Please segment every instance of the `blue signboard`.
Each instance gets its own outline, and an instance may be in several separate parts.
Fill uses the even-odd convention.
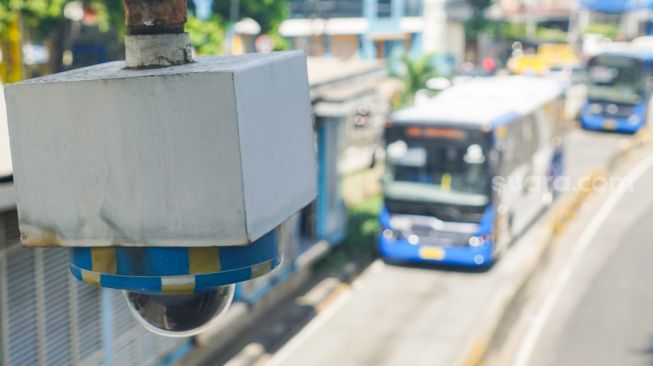
[[[632,10],[645,9],[653,9],[653,0],[580,0],[581,7],[587,9],[594,11],[606,13],[621,13]]]
[[[581,7],[594,11],[600,12],[611,13],[623,13],[629,9],[629,1],[617,0],[581,0]]]

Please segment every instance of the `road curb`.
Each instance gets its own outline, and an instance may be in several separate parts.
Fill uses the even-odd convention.
[[[648,128],[640,131],[631,139],[621,145],[619,151],[610,158],[604,168],[600,168],[589,172],[580,179],[573,192],[560,199],[544,218],[548,225],[544,225],[532,235],[541,237],[537,245],[532,246],[533,253],[522,267],[514,270],[516,275],[510,277],[512,281],[506,281],[504,286],[496,291],[496,295],[493,299],[489,299],[485,314],[479,318],[483,319],[460,351],[461,358],[452,364],[463,366],[482,366],[486,357],[496,344],[495,338],[500,332],[505,330],[509,310],[517,308],[525,295],[532,279],[536,277],[542,263],[556,239],[566,231],[568,225],[573,222],[578,211],[595,191],[601,181],[603,185],[607,177],[617,169],[637,150],[649,145],[653,142],[653,131]]]

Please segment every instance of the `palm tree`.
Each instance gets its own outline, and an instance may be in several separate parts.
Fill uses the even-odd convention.
[[[412,104],[415,95],[418,91],[426,88],[427,81],[439,75],[437,67],[433,62],[433,55],[424,55],[412,58],[405,54],[401,56],[401,62],[399,70],[391,71],[389,75],[402,81],[403,85],[402,91],[399,97],[399,101],[397,107],[400,107]]]

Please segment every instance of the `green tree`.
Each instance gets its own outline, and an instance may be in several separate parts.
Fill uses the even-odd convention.
[[[22,24],[22,33],[23,41],[38,42],[47,41],[51,46],[51,71],[58,71],[62,69],[61,60],[61,56],[66,45],[66,35],[70,33],[69,21],[63,17],[63,11],[65,4],[70,0],[0,0],[0,34],[4,33],[11,22],[20,19]],[[97,0],[84,0],[83,5],[88,6],[100,5],[105,6],[104,2]],[[108,6],[111,7],[110,1],[107,1]]]
[[[98,25],[102,31],[115,30],[121,35],[125,33],[126,25],[125,27],[124,8],[123,1],[111,0],[85,0],[86,6],[92,6],[98,12]]]
[[[230,15],[231,1],[238,1],[239,5],[239,15],[240,19],[248,17],[254,19],[261,27],[262,33],[275,33],[283,20],[287,18],[289,9],[287,0],[214,0],[212,7],[214,13],[221,17],[225,21],[229,21]]]
[[[468,0],[467,2],[470,7],[472,12],[471,17],[464,23],[467,50],[472,52],[475,58],[477,57],[478,47],[478,39],[481,34],[488,33],[493,27],[493,23],[487,20],[485,13],[488,7],[492,4],[492,0]]]
[[[80,31],[75,32],[73,23],[63,15],[64,6],[71,0],[36,0],[36,2],[49,2],[53,4],[48,13],[41,12],[33,15],[22,12],[24,22],[27,26],[26,33],[32,42],[44,42],[50,46],[50,72],[63,71],[65,67],[62,62],[62,54],[74,44],[74,34],[80,35]],[[94,13],[97,20],[96,24],[100,31],[105,33],[111,32],[107,38],[119,43],[126,30],[124,16],[123,0],[81,0],[81,4],[87,12]],[[31,3],[33,0],[23,0]]]
[[[526,36],[527,30],[526,24],[522,23],[502,22],[496,24],[496,28],[494,32],[499,39],[512,41],[515,40],[522,40]]]
[[[0,0],[0,32],[4,30],[10,22],[20,15],[24,23],[34,31],[43,30],[45,34],[53,26],[60,21],[64,21],[63,14],[64,5],[71,0]],[[83,0],[82,3],[86,9],[91,9],[96,12],[99,22],[99,27],[106,31],[111,28],[116,29],[123,27],[124,23],[124,17],[123,2],[114,0]]]
[[[468,4],[472,11],[471,17],[465,22],[465,26],[466,36],[468,40],[476,40],[480,34],[484,33],[491,25],[491,21],[490,23],[485,16],[485,13],[488,7],[492,4],[492,0],[467,0]]]
[[[61,17],[63,7],[67,0],[0,0],[0,33],[6,29],[10,22],[14,21],[17,17],[22,16],[24,21],[31,25],[37,23],[43,19]]]
[[[223,53],[223,42],[225,38],[225,29],[221,20],[216,15],[206,20],[198,18],[194,16],[190,16],[186,25],[186,30],[190,35],[191,43],[199,55],[213,55]]]
[[[397,71],[391,71],[390,75],[395,78],[400,79],[403,83],[403,87],[396,107],[400,107],[412,104],[415,95],[419,90],[426,89],[427,81],[435,77],[439,76],[439,72],[436,66],[433,62],[433,55],[424,55],[414,58],[404,55],[401,58],[401,64]]]
[[[586,28],[583,33],[586,34],[597,34],[602,35],[613,40],[618,39],[620,31],[618,24],[606,23],[593,23]]]

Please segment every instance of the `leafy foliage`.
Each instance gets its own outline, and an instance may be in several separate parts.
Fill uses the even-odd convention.
[[[124,12],[123,1],[107,0],[86,0],[86,6],[92,6],[98,14],[98,25],[100,30],[105,31],[112,29],[118,30],[120,34],[124,33],[125,27]]]
[[[271,32],[270,35],[274,41],[274,51],[284,51],[292,49],[290,43],[287,39],[282,36],[275,30],[275,31]]]
[[[4,31],[8,25],[21,14],[28,25],[35,24],[38,20],[59,17],[61,16],[63,7],[67,0],[0,0],[0,31]]]
[[[403,106],[411,104],[416,93],[420,90],[426,88],[427,81],[435,77],[439,76],[439,71],[433,60],[433,55],[424,55],[414,58],[404,54],[401,58],[401,65],[398,71],[392,71],[389,75],[402,81],[403,85],[402,91],[399,100],[399,106]]]
[[[527,32],[527,27],[525,23],[502,22],[497,25],[496,33],[499,39],[510,40],[518,40],[522,39],[526,36]]]
[[[68,0],[0,0],[0,19],[5,25],[7,21],[13,20],[18,13],[22,13],[23,15],[35,17],[55,17],[60,15],[64,5]]]
[[[500,39],[513,41],[516,40],[524,40],[527,36],[527,25],[523,23],[498,22],[495,26],[494,34]],[[544,42],[552,42],[561,43],[566,41],[567,37],[567,33],[560,29],[538,26],[535,31],[534,40]]]
[[[604,36],[613,40],[617,39],[619,35],[619,27],[617,24],[607,23],[595,23],[589,25],[584,31],[585,34],[599,34]]]
[[[37,40],[47,37],[53,29],[57,27],[63,22],[67,22],[63,15],[64,6],[71,0],[0,0],[0,33],[8,26],[8,24],[20,15],[31,36]],[[114,0],[83,0],[82,3],[85,9],[92,11],[97,17],[97,24],[101,31],[105,32],[111,29],[117,30],[119,35],[124,32],[124,15],[123,2]]]
[[[186,25],[186,30],[190,35],[191,43],[199,55],[213,55],[223,53],[223,41],[225,37],[224,27],[221,20],[218,17],[214,16],[206,20],[200,19],[194,16],[190,16]]]
[[[254,19],[261,27],[262,33],[274,33],[281,23],[288,15],[288,7],[287,0],[237,0],[239,3],[239,14],[241,19],[248,17]],[[213,12],[224,20],[229,20],[231,1],[225,0],[213,0]]]
[[[347,235],[343,243],[336,247],[324,258],[316,264],[315,269],[324,272],[336,271],[348,264],[355,262],[362,264],[373,261],[375,254],[375,250],[376,236],[379,231],[380,227],[378,218],[382,204],[382,196],[379,194],[356,205],[348,210]]]
[[[471,7],[472,13],[470,18],[465,24],[465,31],[467,39],[476,39],[479,35],[483,33],[491,26],[491,22],[486,19],[485,14],[486,9],[492,4],[492,0],[468,0],[467,3]]]
[[[541,41],[548,42],[552,42],[561,43],[566,42],[567,38],[567,33],[559,29],[553,28],[541,27],[537,27],[536,32],[536,38]]]
[[[74,40],[70,37],[79,37],[79,31],[72,31],[75,27],[70,20],[64,17],[64,7],[70,0],[0,0],[0,33],[4,31],[12,21],[20,17],[25,30],[23,36],[30,42],[46,42],[51,46],[52,63],[49,70],[62,71],[61,56]],[[190,13],[187,29],[191,37],[191,42],[199,54],[218,54],[223,52],[226,24],[228,23],[231,0],[214,0],[212,6],[213,14],[209,19],[201,20],[194,16],[195,4],[193,0],[187,0]],[[233,0],[239,3],[239,18],[250,17],[260,24],[262,32],[270,34],[275,40],[275,50],[288,48],[287,41],[279,36],[277,29],[281,23],[287,16],[288,9],[287,0]],[[118,37],[123,37],[125,30],[123,0],[80,0],[87,14],[92,14],[99,29],[103,32],[111,31],[112,36],[116,35],[116,43],[120,44]]]

